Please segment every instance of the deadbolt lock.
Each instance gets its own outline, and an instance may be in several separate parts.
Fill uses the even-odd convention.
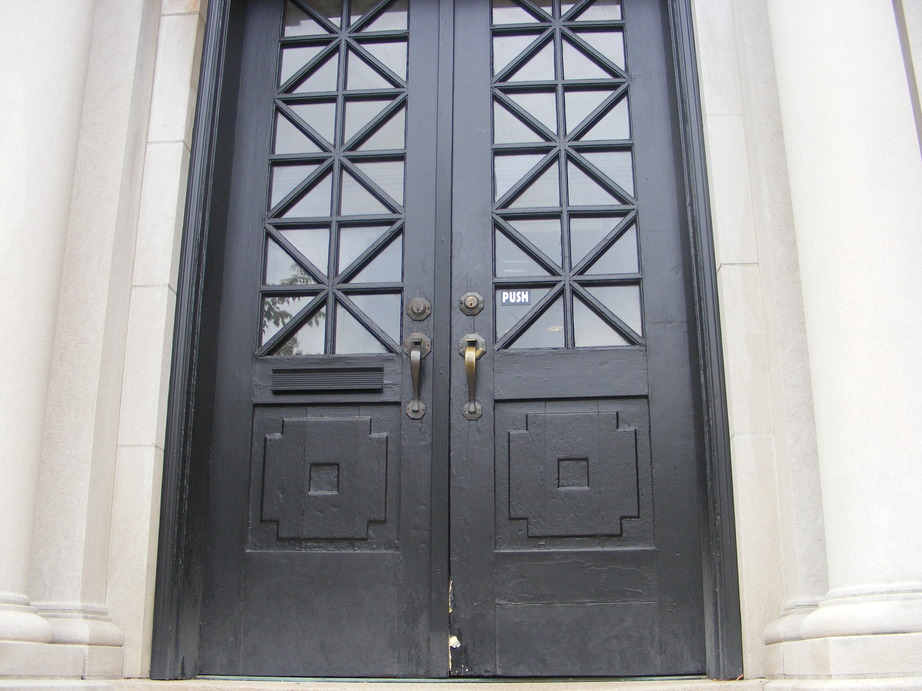
[[[431,305],[427,299],[416,297],[411,300],[407,306],[406,311],[409,317],[414,320],[419,321],[425,320],[431,313]]]
[[[482,311],[484,302],[482,296],[475,292],[468,292],[460,297],[460,308],[463,313],[469,316],[474,316]]]

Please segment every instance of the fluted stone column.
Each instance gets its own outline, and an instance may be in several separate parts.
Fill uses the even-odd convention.
[[[0,674],[20,674],[29,672],[24,658],[35,655],[35,644],[50,641],[53,629],[31,608],[28,585],[45,410],[62,267],[92,29],[94,0],[51,0],[39,3],[0,0],[0,189],[0,431],[0,653]]]
[[[922,223],[922,161],[911,93],[893,3],[883,1],[769,0],[769,13],[798,245],[815,410],[830,589],[816,610],[805,617],[783,652],[783,675],[803,681],[774,681],[771,688],[922,688],[922,522],[919,518],[922,477]]]

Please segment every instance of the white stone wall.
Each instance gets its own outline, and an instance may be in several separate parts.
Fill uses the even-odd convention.
[[[746,677],[766,675],[764,629],[777,618],[783,606],[795,610],[815,605],[826,591],[823,528],[813,422],[813,403],[806,349],[797,252],[766,5],[765,0],[697,0],[694,5],[701,92],[718,272],[718,283],[730,419],[731,447],[741,592]]]
[[[922,688],[922,543],[917,512],[922,482],[920,384],[922,213],[922,3],[911,0],[693,0],[727,380],[746,677],[784,689]],[[29,685],[12,677],[146,677],[149,667],[165,415],[182,217],[205,7],[201,0],[0,0],[0,338],[3,360],[0,400],[0,672],[0,688]]]

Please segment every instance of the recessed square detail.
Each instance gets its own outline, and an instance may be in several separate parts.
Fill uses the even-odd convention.
[[[558,489],[588,489],[589,485],[588,468],[588,458],[575,458],[573,459],[558,459]]]
[[[527,520],[527,537],[592,537],[621,536],[623,519],[639,517],[637,430],[621,423],[617,412],[580,412],[576,413],[527,413],[525,429],[509,430],[509,518]],[[588,486],[591,472],[592,486]]]
[[[339,491],[339,468],[338,464],[311,464],[309,474],[309,494],[337,494]]]
[[[386,522],[387,466],[388,434],[372,432],[372,419],[368,417],[283,417],[280,429],[264,436],[263,478],[261,520],[277,523],[277,539],[319,540],[324,539],[352,539],[367,540],[369,522]]]

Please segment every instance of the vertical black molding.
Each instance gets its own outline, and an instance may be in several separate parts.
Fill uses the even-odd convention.
[[[693,308],[696,315],[698,359],[700,366],[700,381],[704,457],[706,461],[706,504],[708,515],[703,521],[704,543],[711,553],[704,555],[705,575],[706,640],[708,655],[708,677],[720,679],[735,679],[743,673],[739,589],[730,457],[729,429],[718,304],[717,271],[712,232],[703,127],[690,0],[669,0],[669,7],[682,155],[684,166],[689,238],[692,260]]]
[[[222,86],[231,15],[231,0],[211,0],[208,10],[188,180],[178,282],[164,455],[150,678],[159,679],[188,678],[197,674],[202,550],[200,527],[204,518],[207,485],[201,481],[206,469],[193,464],[196,449],[209,438],[209,422],[193,427],[195,409],[213,376],[213,358],[201,359],[202,337],[216,319],[203,313],[208,301],[204,266],[219,257],[208,257],[209,252],[221,254],[221,249],[212,250],[207,244],[209,227],[215,222],[212,210],[222,208],[220,195],[214,188],[215,172],[229,163],[218,159],[219,120],[233,119],[233,111],[222,117],[227,109],[221,98]]]
[[[431,413],[433,417],[432,427],[430,555],[430,605],[431,609],[429,651],[431,677],[444,677],[448,675],[447,661],[448,653],[450,594],[439,590],[450,587],[449,546],[449,511],[436,512],[434,507],[449,506],[450,424],[451,398],[445,394],[450,390],[450,375],[452,352],[433,353],[432,392]],[[432,338],[435,344],[451,344],[451,318],[453,306],[451,281],[452,209],[452,173],[454,86],[454,3],[450,0],[437,0],[439,32],[434,39],[438,41],[438,88],[436,122],[437,131],[435,157],[436,163],[435,244],[433,297]]]

